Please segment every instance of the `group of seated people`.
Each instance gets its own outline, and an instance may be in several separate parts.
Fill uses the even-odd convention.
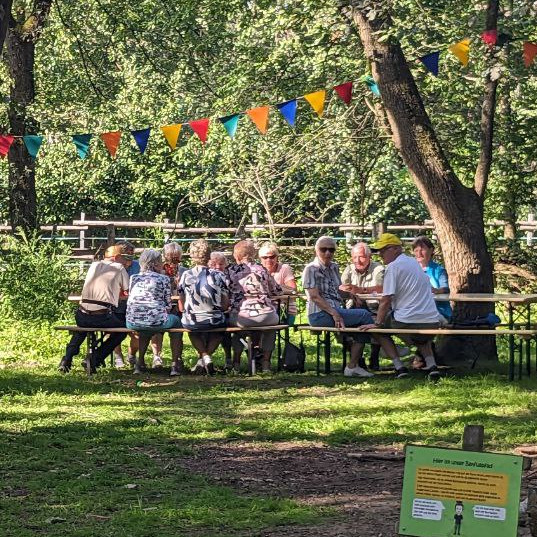
[[[241,354],[244,348],[241,331],[233,334],[213,329],[235,326],[245,330],[280,324],[280,313],[275,296],[295,294],[297,286],[291,266],[280,262],[277,244],[265,242],[257,252],[254,241],[244,240],[235,244],[233,250],[234,263],[229,265],[223,252],[211,252],[208,241],[200,239],[191,243],[189,249],[191,268],[182,267],[182,249],[176,242],[166,243],[163,252],[148,248],[135,261],[133,245],[124,241],[108,248],[102,261],[92,263],[86,277],[79,306],[75,318],[78,326],[97,328],[125,327],[136,332],[131,335],[127,359],[138,375],[146,369],[145,355],[151,343],[153,354],[153,367],[163,366],[162,349],[163,332],[175,328],[186,328],[199,357],[191,371],[214,375],[213,354],[222,343],[226,357],[226,367],[239,371]],[[432,260],[434,246],[427,237],[419,237],[413,244],[414,258],[404,254],[400,239],[393,234],[382,234],[374,244],[357,243],[351,250],[352,263],[340,274],[338,266],[333,260],[336,249],[335,239],[326,236],[320,237],[315,244],[315,259],[304,268],[302,284],[307,296],[307,314],[309,325],[319,327],[359,327],[360,331],[350,334],[350,360],[344,372],[345,376],[372,377],[363,359],[364,343],[372,343],[370,370],[378,369],[379,348],[392,360],[398,379],[407,376],[409,372],[400,359],[400,352],[389,335],[367,334],[371,328],[436,328],[451,317],[450,302],[435,302],[432,294],[449,292],[446,270]],[[400,338],[419,349],[416,365],[434,378],[438,373],[431,344],[433,336],[411,334]],[[254,349],[261,361],[262,372],[269,372],[276,338],[276,329],[250,330]],[[124,366],[120,343],[128,336],[127,332],[113,332],[93,351],[94,365],[102,365],[108,355],[114,352],[116,367]],[[171,331],[169,335],[172,358],[171,376],[189,372],[182,359],[183,333]],[[59,366],[60,371],[67,373],[86,336],[85,332],[74,332]],[[287,299],[282,322],[293,325],[297,312],[296,300]],[[371,250],[378,252],[383,264],[371,260]],[[360,295],[379,294],[379,299],[361,300]]]

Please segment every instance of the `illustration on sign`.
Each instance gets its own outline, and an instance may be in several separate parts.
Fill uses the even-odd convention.
[[[516,537],[517,531],[522,465],[522,457],[510,455],[476,452],[409,445],[406,449],[405,468],[399,530],[399,534],[420,537],[449,537],[454,535],[468,537]]]

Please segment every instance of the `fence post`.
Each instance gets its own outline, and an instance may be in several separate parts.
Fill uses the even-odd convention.
[[[165,244],[169,242],[169,232],[170,231],[166,230],[164,232],[164,242]],[[169,224],[169,220],[168,218],[164,218],[163,222],[165,223],[163,224]]]
[[[85,231],[84,229],[80,229],[79,234],[79,247],[80,251],[85,249]],[[81,211],[80,216],[80,220],[83,221],[85,220],[85,213]]]
[[[107,246],[110,246],[114,244],[115,240],[115,225],[113,224],[107,224],[106,228],[107,230]]]
[[[377,240],[381,234],[386,233],[387,227],[385,223],[384,222],[380,222],[378,223],[373,223],[372,232],[372,238],[373,240]]]
[[[529,229],[526,233],[526,244],[531,247],[533,240],[533,231]],[[528,222],[534,222],[535,218],[535,214],[534,212],[530,212],[529,214],[528,212]]]

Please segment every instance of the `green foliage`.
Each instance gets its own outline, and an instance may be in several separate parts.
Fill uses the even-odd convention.
[[[0,268],[0,313],[7,317],[20,320],[35,320],[52,321],[66,316],[69,308],[66,299],[68,294],[79,285],[79,277],[77,268],[69,265],[69,248],[63,243],[42,240],[39,236],[28,237],[23,232],[17,235],[5,237]]]

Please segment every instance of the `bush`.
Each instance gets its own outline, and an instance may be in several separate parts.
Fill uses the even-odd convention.
[[[79,276],[77,268],[69,265],[70,248],[66,245],[52,240],[46,241],[37,235],[30,237],[20,232],[17,236],[9,236],[5,238],[2,257],[0,261],[0,314],[5,317],[21,320],[44,320],[53,321],[67,316],[70,307],[66,300],[67,295],[78,286]]]

